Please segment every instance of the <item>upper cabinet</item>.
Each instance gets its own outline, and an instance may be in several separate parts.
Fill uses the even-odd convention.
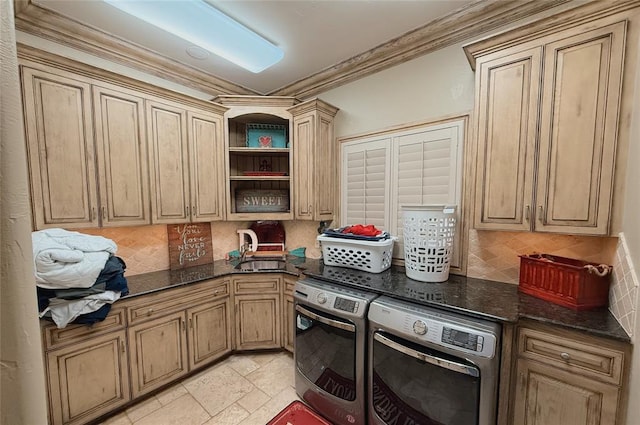
[[[87,80],[67,74],[55,74],[36,69],[22,68],[22,81],[26,137],[31,177],[31,188],[33,203],[33,217],[36,228],[43,228],[61,226],[86,227],[96,227],[98,223],[98,209],[96,175],[94,157],[95,153],[93,136],[94,128],[91,101],[91,86]]]
[[[225,113],[226,177],[226,204],[228,220],[333,220],[336,198],[335,183],[336,151],[333,133],[333,119],[338,109],[318,100],[313,100],[302,103],[291,97],[257,96],[218,96],[214,100],[230,109]]]
[[[333,121],[338,109],[322,101],[315,99],[297,105],[290,109],[293,116],[294,161],[294,171],[295,219],[319,221],[325,220],[329,221],[333,220],[337,201],[337,148],[334,138]]]
[[[95,120],[96,161],[100,194],[100,212],[103,226],[141,225],[149,223],[149,189],[147,159],[147,141],[144,112],[144,99],[137,94],[120,88],[93,86],[93,100]]]
[[[475,108],[477,147],[476,157],[475,228],[490,230],[529,230],[560,233],[608,235],[610,225],[626,28],[626,22],[610,17],[568,28],[545,32],[537,38],[530,34],[512,38],[506,33],[465,46],[465,50],[476,70],[476,101]]]
[[[220,189],[223,176],[223,146],[222,115],[225,109],[216,109],[217,105],[211,105],[212,110],[196,110],[177,103],[164,100],[147,100],[147,123],[150,143],[149,150],[151,173],[151,197],[152,223],[208,222],[223,219],[223,200],[224,192]]]
[[[79,64],[73,73],[63,64],[58,68],[37,62],[21,60],[21,71],[34,222],[34,229],[53,227],[76,228],[139,225],[158,223],[206,222],[224,219],[224,161],[223,115],[227,108],[209,102],[199,101],[119,77],[107,77],[87,71]]]

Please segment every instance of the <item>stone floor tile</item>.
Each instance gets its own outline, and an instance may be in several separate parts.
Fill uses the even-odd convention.
[[[271,399],[269,396],[262,391],[256,388],[255,387],[252,391],[237,401],[237,404],[242,407],[250,413],[255,411]]]
[[[174,400],[168,404],[146,416],[138,421],[134,422],[134,425],[201,425],[208,421],[211,417],[207,412],[191,395],[187,394]]]
[[[156,397],[160,403],[164,406],[170,403],[174,400],[183,396],[184,395],[188,394],[187,389],[181,384],[176,384],[168,389],[156,395]]]
[[[132,422],[136,422],[138,420],[146,416],[162,407],[159,401],[154,397],[148,399],[134,405],[126,410],[126,414]]]
[[[101,423],[101,425],[131,425],[132,423],[131,421],[125,412],[123,412],[115,416],[109,418]]]
[[[249,416],[249,412],[237,404],[232,404],[210,420],[203,425],[238,425],[242,421]]]
[[[252,360],[251,356],[245,355],[238,355],[228,358],[227,365],[233,369],[241,375],[244,376],[260,368],[260,364],[259,364]]]
[[[194,398],[208,411],[211,416],[215,416],[222,411],[253,390],[254,388],[251,383],[234,370],[227,365],[209,370],[207,373],[201,375],[198,379],[184,383],[185,387]]]

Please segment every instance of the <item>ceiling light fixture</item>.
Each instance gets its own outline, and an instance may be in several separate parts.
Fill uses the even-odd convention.
[[[208,51],[240,66],[254,73],[258,73],[268,68],[281,60],[285,54],[282,50],[259,35],[224,14],[203,0],[162,1],[154,0],[103,0],[107,3],[126,13],[186,40]]]

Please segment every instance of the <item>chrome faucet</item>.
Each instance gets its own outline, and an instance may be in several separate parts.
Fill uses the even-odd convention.
[[[240,260],[242,263],[245,259],[246,255],[250,248],[248,243],[245,243],[240,246],[240,251],[239,249],[240,255]]]

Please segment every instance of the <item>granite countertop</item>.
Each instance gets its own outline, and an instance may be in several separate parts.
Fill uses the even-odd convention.
[[[416,281],[407,277],[402,267],[394,266],[381,273],[370,273],[352,269],[324,265],[321,260],[300,258],[288,256],[285,269],[270,271],[261,271],[261,273],[287,273],[297,276],[303,273],[307,276],[330,282],[366,290],[400,299],[438,307],[447,310],[505,323],[515,323],[522,318],[560,326],[630,343],[630,338],[606,307],[587,311],[576,311],[518,292],[518,285],[454,275],[450,275],[446,282],[438,283],[428,283]],[[218,260],[213,263],[179,270],[161,271],[127,277],[130,293],[124,299],[161,290],[228,275],[254,273],[234,269],[239,260],[232,261]]]

